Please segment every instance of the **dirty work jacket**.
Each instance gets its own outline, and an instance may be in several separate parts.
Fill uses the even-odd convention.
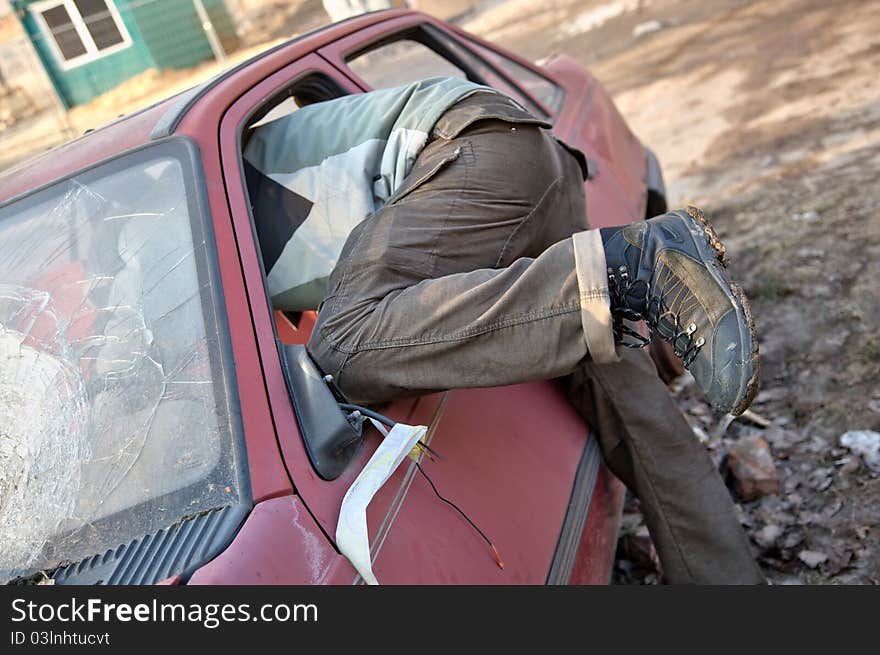
[[[490,88],[455,78],[432,78],[404,86],[348,96],[299,108],[290,114],[255,128],[244,151],[247,182],[273,308],[293,311],[317,308],[326,290],[327,282],[351,229],[382,206],[404,194],[419,181],[407,179],[415,161],[431,138],[452,138],[476,120],[495,118],[550,127],[548,122],[534,117],[512,100]],[[478,95],[481,101],[464,103],[447,115],[447,110],[463,99]]]

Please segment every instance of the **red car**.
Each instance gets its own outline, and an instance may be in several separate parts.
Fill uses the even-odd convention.
[[[0,578],[27,582],[49,575],[59,584],[268,584],[359,583],[355,570],[333,545],[342,497],[381,439],[372,427],[351,460],[329,474],[318,466],[299,428],[309,399],[291,393],[286,382],[283,344],[306,342],[316,315],[272,313],[242,165],[242,146],[254,125],[309,103],[438,75],[457,75],[496,87],[554,123],[556,133],[588,154],[591,173],[585,187],[591,226],[625,224],[665,210],[664,187],[657,160],[632,134],[599,83],[572,60],[560,56],[541,68],[427,15],[395,9],[361,16],[287,42],[199,86],[61,146],[0,176],[0,516]],[[381,582],[395,584],[529,584],[608,583],[624,491],[602,464],[597,442],[552,381],[490,389],[463,389],[395,402],[379,409],[394,419],[429,426],[427,442],[443,458],[422,463],[434,483],[492,539],[505,563],[503,570],[475,529],[436,495],[407,459],[370,504],[368,515],[374,571]],[[675,366],[661,351],[658,364]]]

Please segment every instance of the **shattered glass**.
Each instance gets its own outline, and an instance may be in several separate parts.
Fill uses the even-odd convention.
[[[0,208],[0,579],[4,580],[97,554],[199,512],[236,503],[239,497],[222,347],[225,331],[211,284],[212,257],[184,165],[175,156],[140,154],[131,160],[121,159]]]

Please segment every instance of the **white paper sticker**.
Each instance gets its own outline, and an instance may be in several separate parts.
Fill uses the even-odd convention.
[[[367,507],[374,496],[416,444],[427,432],[427,426],[414,426],[397,423],[387,434],[375,452],[346,493],[343,499],[336,534],[336,541],[341,553],[346,556],[367,584],[375,585],[379,584],[372,570],[371,564],[366,512]]]

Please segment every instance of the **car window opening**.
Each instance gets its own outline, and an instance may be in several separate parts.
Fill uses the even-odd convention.
[[[253,114],[242,133],[241,152],[245,149],[256,128],[282,118],[305,106],[318,103],[347,95],[347,91],[335,80],[323,73],[312,72],[285,87],[263,103]],[[277,335],[286,343],[305,343],[314,324],[315,311],[280,309],[276,311],[276,323],[280,323],[282,333]],[[261,191],[272,183],[243,159],[246,189],[249,197],[253,221],[256,214],[268,211],[277,211],[281,201],[277,194],[267,196],[274,207],[261,207]],[[259,230],[255,230],[255,236],[260,252],[261,266],[265,280],[268,273],[265,260],[265,252],[281,244],[260,243]],[[287,220],[301,223],[305,217],[302,213],[303,208],[289,203],[283,207]]]
[[[530,88],[539,86],[538,79],[559,88],[553,83],[521,65],[494,53],[494,57],[487,57],[488,50],[479,46],[478,53],[426,24],[400,32],[349,55],[345,60],[350,69],[373,88],[388,88],[431,77],[443,76],[458,77],[495,88],[516,100],[532,113],[541,118],[551,118],[548,112],[520,89],[514,79]],[[534,94],[544,102],[549,92],[544,88],[544,95]],[[551,100],[553,108],[561,106],[555,97]],[[510,63],[502,66],[502,61]]]

